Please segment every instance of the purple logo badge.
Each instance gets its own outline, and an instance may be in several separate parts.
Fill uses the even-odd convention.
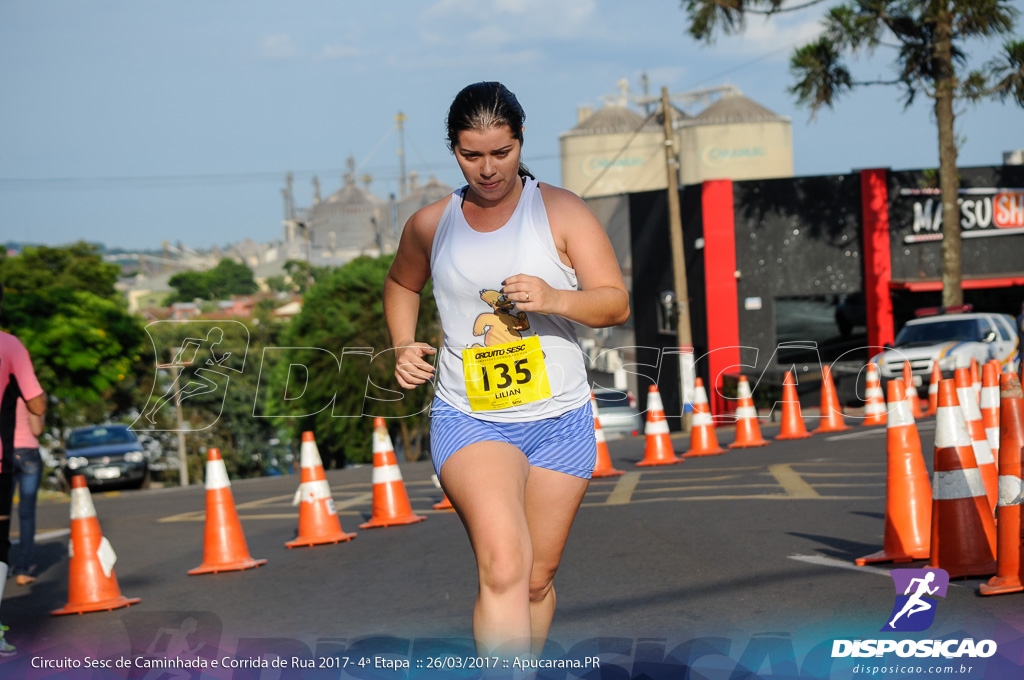
[[[948,574],[944,569],[894,569],[890,573],[894,581],[896,595],[893,609],[888,622],[880,631],[920,632],[930,627],[934,620],[937,603],[936,597],[945,597],[949,580]]]

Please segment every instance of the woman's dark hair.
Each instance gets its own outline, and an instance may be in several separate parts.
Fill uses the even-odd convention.
[[[523,129],[525,118],[525,112],[513,93],[499,82],[478,82],[465,87],[457,94],[450,107],[446,121],[449,150],[453,152],[458,140],[459,133],[468,130],[481,131],[507,125],[510,129],[513,137],[523,144]],[[525,165],[520,160],[519,175],[534,178]]]

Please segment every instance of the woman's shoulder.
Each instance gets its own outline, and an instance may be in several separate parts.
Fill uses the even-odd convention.
[[[594,214],[583,200],[576,194],[566,189],[543,183],[539,183],[539,187],[543,201],[544,208],[556,240],[560,237],[564,238],[570,233],[584,233],[583,226],[601,228]]]
[[[550,216],[553,213],[564,213],[571,214],[580,211],[590,212],[589,209],[581,198],[574,193],[566,189],[542,182],[538,182],[538,186],[545,206]]]
[[[450,194],[419,209],[411,215],[404,229],[410,230],[422,239],[429,243],[432,239],[446,208],[451,200]]]

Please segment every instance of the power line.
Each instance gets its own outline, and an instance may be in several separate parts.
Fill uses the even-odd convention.
[[[11,192],[33,190],[85,190],[126,187],[149,188],[169,188],[196,185],[219,185],[265,183],[283,183],[285,175],[290,172],[297,178],[303,179],[315,176],[342,175],[347,169],[338,167],[326,169],[291,171],[286,170],[239,173],[201,173],[178,175],[76,177],[9,178],[0,176],[0,192]],[[381,165],[360,168],[368,172],[382,171],[388,173],[396,171],[394,167]]]
[[[627,149],[636,137],[641,131],[657,114],[657,110],[650,113],[637,127],[615,155],[601,170],[597,175],[580,194],[580,198],[585,198],[590,189],[594,187],[603,177],[609,169],[613,167],[618,159]]]
[[[0,177],[0,192],[84,190],[124,187],[151,188],[172,188],[196,185],[217,186],[280,182],[289,170],[235,173],[200,173],[176,175],[74,177],[18,178]],[[390,128],[359,165],[359,169],[373,174],[386,181],[398,181],[394,165],[364,166],[393,132]],[[703,82],[712,81],[757,63],[777,54],[791,49],[797,42],[767,52],[752,59],[705,78]],[[291,171],[296,178],[310,178],[322,175],[327,176],[343,174],[348,169],[337,167],[326,169]],[[428,173],[434,173],[435,164],[427,161],[413,142],[414,150]],[[563,159],[560,154],[532,156],[529,162],[536,162]],[[611,166],[606,166],[601,173],[587,188],[588,191]],[[625,151],[628,141],[616,157]],[[639,133],[637,128],[630,141]]]
[[[798,43],[795,41],[785,46],[772,50],[752,59],[715,74],[704,79],[704,82],[714,81],[724,76],[747,67],[782,52],[789,50]]]

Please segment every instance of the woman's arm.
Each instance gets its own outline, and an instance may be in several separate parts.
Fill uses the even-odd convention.
[[[430,248],[444,202],[439,202],[423,208],[412,216],[404,229],[396,255],[385,280],[383,292],[383,302],[386,321],[396,355],[395,377],[404,389],[411,389],[432,379],[434,374],[434,367],[422,357],[437,351],[425,343],[416,342],[415,336],[420,300],[420,293],[430,277]]]
[[[556,247],[565,262],[575,270],[580,290],[572,291],[554,289],[538,277],[521,274],[509,277],[503,283],[502,292],[510,297],[521,311],[556,314],[593,328],[621,325],[629,318],[628,295],[614,251],[603,228],[588,207],[575,195],[565,190],[541,184],[543,197]]]

